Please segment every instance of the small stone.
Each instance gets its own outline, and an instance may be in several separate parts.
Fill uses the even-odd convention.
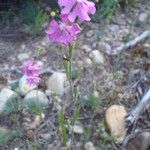
[[[87,53],[88,53],[93,50],[89,47],[91,46],[85,45],[83,45],[82,47],[82,51],[83,50]]]
[[[28,105],[28,103],[29,105],[31,101],[31,103],[34,102],[36,103],[37,102],[41,104],[43,106],[47,106],[49,102],[49,101],[44,93],[38,90],[33,90],[31,91],[26,95],[24,99],[24,103]]]
[[[100,50],[107,53],[111,53],[111,47],[108,43],[102,42],[101,41],[98,45],[99,50]]]
[[[104,64],[104,58],[102,54],[97,50],[93,50],[95,51],[90,52],[89,57],[95,62],[93,63],[100,64]]]
[[[130,140],[127,146],[127,150],[149,150],[150,146],[150,132],[145,132],[147,131],[141,133],[140,132],[137,136]]]
[[[1,126],[0,129],[0,133],[7,133],[8,131],[8,129],[4,127]]]
[[[113,105],[111,106],[106,110],[105,117],[107,126],[110,131],[110,133],[116,136],[117,136],[117,141],[118,143],[122,143],[124,137],[126,133],[126,131],[124,119],[127,114],[127,113],[124,106],[117,105]]]
[[[92,64],[92,60],[90,58],[86,58],[84,59],[84,63],[86,66],[90,66]]]
[[[30,91],[36,88],[37,86],[38,85],[33,85],[29,86],[27,83],[27,79],[26,81],[27,77],[26,75],[25,75],[21,77],[19,81],[19,89],[20,95],[24,96]]]
[[[47,89],[45,92],[46,96],[51,96],[52,95],[52,91]]]
[[[46,140],[48,141],[51,140],[51,133],[46,133],[39,135]]]
[[[62,96],[65,92],[67,89],[65,86],[67,82],[67,78],[65,73],[57,72],[53,73],[53,74],[48,80],[48,89],[55,93],[56,94]]]
[[[0,93],[0,113],[3,112],[3,111],[8,100],[9,100],[14,97],[14,98],[19,96],[17,94],[17,93],[6,87],[7,88],[3,88]]]
[[[29,59],[29,55],[27,53],[23,53],[21,54],[20,54],[17,56],[18,60],[22,62],[28,59]]]
[[[25,50],[26,46],[25,44],[22,44],[21,47],[22,50]]]
[[[85,150],[95,150],[95,148],[92,142],[87,142],[87,144],[86,142],[84,146]]]
[[[138,19],[139,23],[145,23],[147,21],[148,15],[148,14],[143,12],[143,13],[140,14]]]
[[[74,125],[73,129],[74,133],[79,134],[83,134],[84,132],[83,128],[79,125]]]
[[[119,28],[119,26],[114,24],[113,24],[109,26],[109,30],[112,32],[116,32]]]
[[[89,30],[86,34],[87,37],[91,38],[94,34],[93,30]]]

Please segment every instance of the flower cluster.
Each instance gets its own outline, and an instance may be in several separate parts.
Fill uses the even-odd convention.
[[[91,19],[89,15],[92,14],[94,14],[96,11],[95,5],[93,2],[86,0],[58,0],[58,3],[61,8],[62,8],[60,17],[62,21],[58,22],[54,21],[56,20],[52,20],[50,23],[50,29],[47,31],[46,32],[52,41],[60,44],[69,45],[73,44],[81,30],[81,29],[77,23],[74,22],[78,19],[82,22],[85,21],[90,21]]]
[[[28,60],[24,62],[22,69],[23,73],[25,74],[27,78],[26,77],[27,82],[29,85],[29,86],[33,85],[37,85],[39,83],[40,79],[39,74],[41,65],[40,67],[39,63],[33,60]]]

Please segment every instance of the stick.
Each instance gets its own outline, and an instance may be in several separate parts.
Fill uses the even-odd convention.
[[[142,33],[142,34],[131,41],[125,44],[123,44],[115,49],[113,51],[112,49],[112,54],[115,55],[116,55],[122,51],[123,49],[127,49],[133,47],[138,43],[142,41],[146,38],[150,36],[150,30],[147,30]]]
[[[137,121],[139,117],[150,105],[150,89],[149,89],[146,94],[145,94],[140,102],[137,106],[129,115],[126,119],[126,121],[128,125],[132,125],[135,121]]]

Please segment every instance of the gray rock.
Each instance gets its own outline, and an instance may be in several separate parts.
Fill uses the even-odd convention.
[[[76,124],[72,127],[72,126],[70,127],[72,131],[72,128],[73,128],[74,133],[79,134],[83,134],[84,132],[84,131],[81,125],[77,124]]]
[[[84,146],[85,150],[95,150],[95,148],[92,142],[87,142],[87,144],[86,142]]]
[[[87,53],[91,51],[92,51],[91,47],[87,45],[83,45],[82,47],[82,51],[83,50]]]
[[[94,34],[93,30],[89,30],[86,34],[87,37],[91,38]]]
[[[95,50],[89,53],[89,57],[93,60],[94,63],[99,64],[104,64],[104,60],[105,62],[104,57],[98,50]]]
[[[56,94],[62,96],[65,92],[67,89],[67,78],[65,73],[57,72],[53,73],[53,74],[48,80],[48,85],[47,85],[49,90],[50,90]]]
[[[139,23],[143,23],[147,22],[148,16],[148,14],[143,12],[143,13],[140,14],[138,18]]]
[[[14,97],[14,98],[19,96],[17,94],[17,93],[6,87],[7,88],[3,88],[0,93],[0,113],[3,112],[3,111],[8,100],[9,100]]]
[[[33,90],[31,91],[26,95],[24,99],[24,103],[28,105],[29,104],[31,103],[29,102],[37,102],[43,105],[43,106],[47,106],[49,102],[49,101],[45,94],[42,92],[38,90]]]
[[[17,56],[18,60],[22,62],[28,59],[29,59],[29,55],[26,53],[22,53]]]
[[[111,53],[111,47],[108,43],[102,42],[101,41],[98,45],[98,49],[102,51],[107,53]]]

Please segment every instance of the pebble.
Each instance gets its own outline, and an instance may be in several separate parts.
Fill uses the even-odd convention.
[[[0,93],[0,113],[3,112],[3,111],[8,100],[9,100],[13,97],[18,97],[17,93],[6,87],[2,89]]]
[[[87,45],[83,45],[81,49],[85,51],[86,53],[90,53],[88,52],[92,51],[91,47]]]
[[[48,80],[48,85],[47,85],[49,90],[53,92],[58,95],[62,96],[65,92],[67,88],[65,86],[67,83],[67,78],[65,73],[57,72],[56,72],[52,74]]]
[[[45,94],[42,92],[38,90],[33,90],[31,91],[26,95],[24,99],[24,103],[27,105],[31,103],[29,102],[37,102],[41,104],[43,105],[41,106],[47,106],[49,102],[49,101]]]
[[[106,124],[111,134],[115,135],[116,137],[117,135],[117,141],[118,143],[122,143],[123,140],[126,133],[126,131],[124,119],[127,114],[127,113],[124,106],[117,105],[113,105],[111,106],[107,109],[105,114]]]
[[[138,18],[139,23],[145,23],[147,21],[148,15],[148,14],[144,12],[140,14]]]
[[[25,53],[22,53],[17,56],[18,60],[22,62],[28,59],[29,59],[29,54]]]
[[[89,57],[93,60],[94,63],[99,64],[104,64],[104,60],[105,62],[104,57],[98,50],[95,50],[89,53]]]
[[[85,150],[96,150],[92,142],[87,142],[87,144],[86,142],[84,146]]]

